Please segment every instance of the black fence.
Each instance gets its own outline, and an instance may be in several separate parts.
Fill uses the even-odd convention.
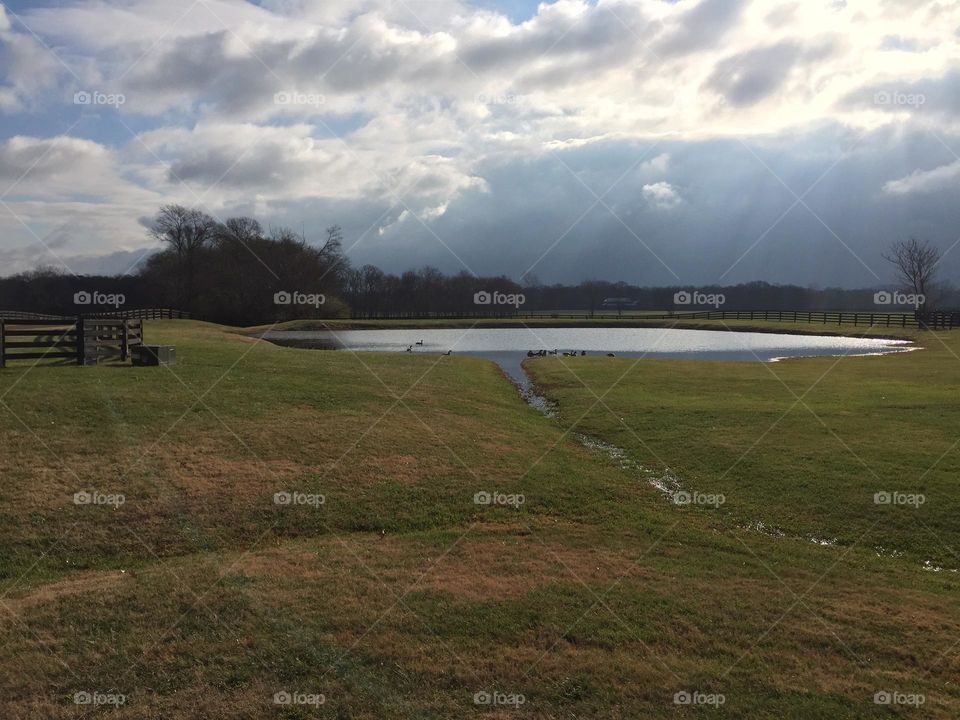
[[[14,361],[55,361],[65,364],[95,365],[102,359],[118,359],[125,361],[130,358],[133,348],[143,344],[143,320],[107,318],[41,319],[30,318],[9,319],[0,317],[0,368]]]
[[[353,319],[392,320],[415,320],[438,319],[461,320],[495,320],[499,319],[540,320],[558,319],[563,320],[605,321],[621,320],[636,322],[648,321],[687,320],[754,321],[838,325],[938,329],[949,330],[960,326],[960,311],[915,312],[893,313],[836,311],[738,310],[682,311],[666,312],[625,310],[621,312],[612,311],[592,312],[555,312],[545,311],[523,312],[515,311],[471,313],[403,314],[379,314],[374,317],[357,316]]]

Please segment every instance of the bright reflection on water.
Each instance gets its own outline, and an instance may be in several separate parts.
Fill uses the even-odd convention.
[[[898,352],[909,349],[909,341],[864,338],[653,328],[484,328],[480,329],[411,329],[324,331],[274,331],[264,334],[265,338],[280,343],[330,349],[345,349],[360,352],[410,352],[440,354],[450,351],[454,354],[483,357],[495,361],[522,386],[527,382],[520,365],[530,351],[586,352],[588,357],[613,353],[618,357],[662,359],[666,358],[739,361],[769,361],[787,358],[814,356],[849,356]]]

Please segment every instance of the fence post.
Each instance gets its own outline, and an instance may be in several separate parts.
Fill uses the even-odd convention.
[[[4,319],[0,318],[0,368],[5,368],[5,323]]]
[[[84,331],[85,338],[84,341],[84,352],[83,365],[97,365],[99,361],[99,352],[101,337],[103,330],[98,324],[95,318],[90,328],[85,326]]]
[[[76,338],[77,364],[82,366],[84,364],[85,352],[85,333],[84,320],[82,316],[78,316],[75,326]]]
[[[121,359],[124,363],[128,359],[129,349],[129,320],[125,319],[121,321]]]

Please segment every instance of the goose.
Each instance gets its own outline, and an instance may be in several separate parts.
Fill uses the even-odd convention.
[[[418,346],[423,346],[423,344],[424,344],[422,340],[418,340],[415,344]]]
[[[451,356],[452,354],[452,349],[449,349],[445,354],[445,356]]]
[[[587,354],[585,350],[584,350],[580,352],[581,356],[586,356]]]
[[[535,357],[536,355],[533,350],[528,350],[527,353],[527,357]]]
[[[407,347],[406,352],[412,352],[412,346],[408,346],[408,349]]]
[[[607,357],[616,357],[614,353],[610,352],[608,354],[607,352]]]

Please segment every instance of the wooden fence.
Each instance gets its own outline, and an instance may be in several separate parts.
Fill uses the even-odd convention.
[[[105,318],[151,320],[176,319],[190,319],[190,313],[184,311],[173,309],[143,308],[145,309],[129,309],[89,314],[85,314],[84,317],[97,318]]]
[[[948,311],[920,313],[887,313],[852,311],[809,311],[747,310],[679,311],[664,313],[630,310],[620,313],[607,311],[590,313],[540,311],[536,312],[441,313],[431,314],[380,314],[370,317],[356,314],[355,319],[397,320],[446,319],[456,320],[511,319],[545,320],[554,319],[595,321],[600,320],[625,320],[634,322],[672,320],[714,320],[729,321],[738,320],[860,326],[941,329],[949,330],[960,326],[960,312]]]
[[[130,358],[133,347],[143,344],[142,320],[107,318],[102,319],[86,318],[62,319],[8,319],[4,316],[0,321],[0,367],[5,367],[8,362],[30,360],[34,361],[51,360],[82,365],[96,365],[101,358],[118,358],[124,361]]]
[[[72,319],[68,316],[63,316],[39,313],[16,311],[0,310],[0,319],[9,320],[63,320]]]
[[[192,315],[188,312],[174,309],[144,308],[142,309],[130,309],[81,314],[80,317],[91,318],[139,319],[159,320],[166,319],[190,319]],[[48,314],[20,311],[0,310],[0,319],[13,320],[71,320],[78,316]]]

